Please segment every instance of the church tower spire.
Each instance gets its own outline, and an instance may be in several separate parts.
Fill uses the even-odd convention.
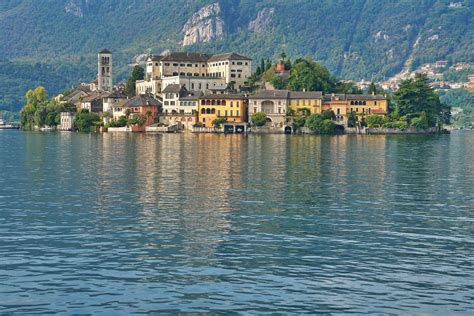
[[[113,86],[112,73],[112,52],[106,49],[102,49],[98,54],[98,74],[97,78],[98,82],[98,91],[112,91]]]

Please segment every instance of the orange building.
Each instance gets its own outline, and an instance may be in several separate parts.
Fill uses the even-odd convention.
[[[158,114],[162,108],[162,102],[150,95],[143,95],[138,95],[130,99],[122,105],[113,106],[113,119],[118,120],[121,116],[128,115],[132,117],[135,115],[143,115],[146,117],[146,121],[143,126],[148,126],[153,124],[158,121]]]

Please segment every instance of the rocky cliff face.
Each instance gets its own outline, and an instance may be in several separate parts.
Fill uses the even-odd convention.
[[[199,43],[209,42],[224,38],[224,22],[220,15],[221,13],[221,9],[219,3],[214,3],[205,6],[195,13],[192,16],[185,24],[182,31],[184,35],[182,45],[187,46]]]
[[[248,28],[253,31],[257,33],[260,33],[266,30],[273,17],[275,10],[274,8],[265,8],[258,12],[256,19],[250,22]]]
[[[77,17],[83,18],[88,9],[89,4],[93,0],[69,0],[66,4],[64,8],[65,12],[69,14],[71,14]]]

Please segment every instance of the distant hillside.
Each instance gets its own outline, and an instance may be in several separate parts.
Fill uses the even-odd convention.
[[[129,70],[127,66],[139,55],[151,49],[155,54],[167,49],[219,52],[234,50],[257,59],[264,57],[275,57],[283,51],[290,57],[310,55],[327,66],[338,76],[349,79],[379,80],[396,74],[406,65],[417,65],[442,59],[452,62],[474,61],[474,0],[455,1],[443,0],[321,0],[317,1],[301,0],[126,0],[1,0],[0,5],[0,83],[0,109],[18,110],[25,89],[42,83],[53,94],[76,82],[93,79],[95,72],[95,53],[104,46],[114,52],[117,79],[124,79]]]

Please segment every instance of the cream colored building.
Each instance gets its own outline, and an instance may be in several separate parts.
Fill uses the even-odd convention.
[[[203,53],[183,52],[171,52],[162,56],[150,56],[147,60],[144,80],[137,81],[136,86],[136,94],[151,93],[155,95],[160,93],[170,84],[178,84],[186,86],[187,89],[203,91],[217,85],[229,85],[238,90],[242,88],[251,75],[251,59],[247,57],[234,53],[230,53],[213,55]]]
[[[262,112],[267,115],[267,126],[272,127],[279,128],[283,128],[286,123],[286,114],[288,106],[289,96],[289,90],[262,90],[253,95],[249,97],[249,103],[248,107],[249,119],[253,113]]]
[[[201,91],[188,91],[185,87],[176,84],[172,84],[167,86],[163,91],[162,95],[163,99],[163,113],[166,114],[192,114],[197,112],[198,108],[198,102]]]

